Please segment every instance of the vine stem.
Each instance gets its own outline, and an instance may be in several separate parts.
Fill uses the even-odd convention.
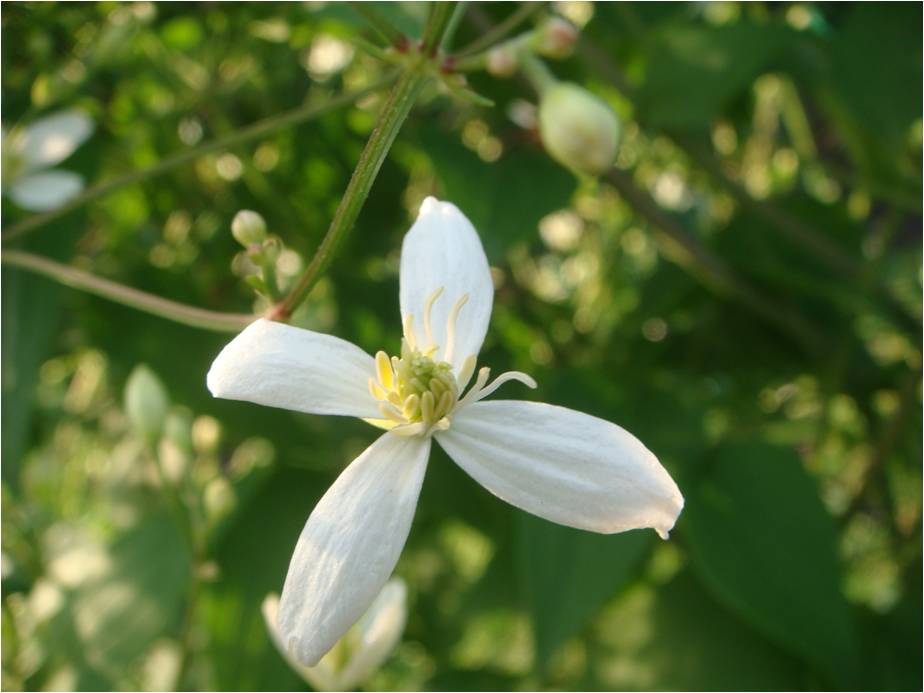
[[[362,153],[326,235],[309,263],[287,296],[274,307],[269,317],[284,321],[294,312],[326,270],[338,249],[352,228],[367,198],[373,183],[398,133],[427,77],[419,67],[406,71],[393,88],[379,114],[377,123]]]
[[[5,265],[25,269],[52,279],[64,285],[96,295],[126,306],[179,323],[212,331],[227,332],[238,332],[256,319],[254,315],[211,311],[169,300],[95,275],[91,273],[24,251],[6,250],[0,254],[0,262]]]
[[[521,24],[535,13],[543,9],[546,3],[540,2],[526,2],[504,20],[488,30],[473,42],[453,55],[454,59],[462,59],[473,55],[493,46],[502,40]],[[473,12],[479,8],[472,7]]]
[[[48,211],[28,217],[0,233],[0,241],[5,243],[18,239],[32,231],[120,188],[158,176],[207,154],[240,145],[261,137],[283,127],[315,119],[344,106],[354,103],[394,82],[397,78],[397,72],[393,72],[362,89],[341,94],[319,104],[309,104],[266,118],[227,135],[166,157],[152,166],[134,171],[93,186],[63,205]]]

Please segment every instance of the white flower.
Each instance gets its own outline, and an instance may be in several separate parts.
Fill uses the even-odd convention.
[[[279,598],[274,594],[268,595],[262,605],[263,614],[272,639],[290,666],[316,690],[329,691],[352,691],[378,669],[395,648],[404,630],[406,619],[406,586],[400,578],[393,578],[387,582],[372,604],[362,617],[314,667],[307,667],[299,662],[286,650],[285,639],[277,625]]]
[[[44,117],[20,130],[15,130],[3,139],[3,160],[4,192],[19,206],[32,211],[43,211],[59,206],[79,193],[83,187],[83,179],[79,174],[57,169],[47,170],[69,157],[94,131],[93,121],[80,110],[67,110]]]
[[[315,665],[370,605],[395,566],[409,531],[434,438],[460,467],[500,499],[553,522],[606,534],[650,526],[665,538],[683,507],[682,495],[654,455],[627,431],[609,422],[568,409],[529,401],[481,401],[505,381],[517,380],[535,388],[534,380],[522,373],[508,371],[488,384],[490,370],[482,367],[467,392],[492,311],[493,286],[485,253],[474,227],[454,205],[427,198],[403,243],[400,271],[400,306],[405,333],[400,355],[390,358],[382,351],[373,358],[356,346],[339,338],[258,319],[223,349],[206,378],[212,395],[311,413],[356,416],[388,430],[347,467],[315,507],[298,540],[282,592],[278,623],[288,651],[306,666]]]

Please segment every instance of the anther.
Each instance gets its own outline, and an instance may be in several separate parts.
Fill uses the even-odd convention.
[[[469,294],[465,292],[457,301],[452,308],[447,319],[446,332],[446,346],[444,356],[445,361],[451,363],[454,352],[455,324],[462,307],[466,304],[469,299]]]
[[[428,347],[432,347],[434,343],[431,326],[431,314],[433,305],[443,292],[443,287],[440,287],[430,295],[425,304],[423,316],[425,333]]]

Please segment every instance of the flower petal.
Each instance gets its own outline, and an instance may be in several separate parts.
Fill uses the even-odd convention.
[[[62,170],[53,170],[28,175],[15,181],[9,189],[8,193],[10,198],[19,206],[30,211],[45,211],[59,206],[80,193],[83,188],[83,178],[79,174]]]
[[[430,438],[396,436],[387,432],[360,455],[340,476],[314,509],[300,536],[291,561],[281,597],[278,624],[289,652],[306,666],[314,666],[363,614],[379,593],[394,568],[407,537],[423,480],[430,448]]]
[[[375,375],[375,360],[356,346],[345,340],[259,318],[224,347],[213,363],[207,377],[208,388],[215,397],[245,401],[308,413],[353,416],[364,418],[381,416],[368,389],[368,380]]]
[[[25,128],[19,143],[19,149],[28,171],[53,166],[70,156],[92,133],[95,126],[89,116],[78,110],[68,110],[55,113],[37,120]]]
[[[651,526],[665,539],[683,506],[683,498],[674,482],[652,453],[632,435],[615,424],[572,410],[542,403],[497,400],[477,402],[462,409],[453,417],[450,429],[435,435],[440,444],[459,466],[496,496],[522,509],[557,523],[602,533],[612,533]]]
[[[413,315],[413,328],[418,345],[428,346],[424,329],[426,308],[429,298],[442,287],[443,292],[432,305],[431,320],[433,339],[439,346],[435,358],[450,361],[457,372],[467,356],[478,354],[486,333],[492,308],[494,291],[488,262],[476,230],[460,210],[452,204],[427,197],[421,205],[419,216],[403,241],[400,271],[400,302],[403,325]],[[454,344],[450,358],[446,358],[448,322],[454,306],[467,293],[468,299],[458,312],[454,332]]]

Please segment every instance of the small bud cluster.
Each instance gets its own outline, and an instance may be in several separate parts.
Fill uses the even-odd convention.
[[[278,280],[277,264],[285,248],[279,237],[267,234],[265,221],[259,213],[249,210],[241,210],[235,216],[231,225],[231,232],[234,237],[245,249],[236,255],[232,263],[232,271],[243,279],[260,293],[275,301],[281,297],[282,293]]]

